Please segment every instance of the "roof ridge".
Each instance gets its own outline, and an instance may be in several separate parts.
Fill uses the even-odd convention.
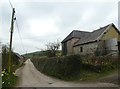
[[[109,25],[106,25],[97,29],[92,31],[93,32],[100,30],[106,27],[111,25],[112,24],[107,24]]]
[[[110,30],[110,27],[114,25],[112,22],[112,24],[108,24],[107,26],[103,26],[106,27],[106,28],[97,39],[98,40],[109,28]]]
[[[85,31],[77,30],[73,30],[72,32],[76,31],[81,32],[88,32],[89,34],[89,31]]]

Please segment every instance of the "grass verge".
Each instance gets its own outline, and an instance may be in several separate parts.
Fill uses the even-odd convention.
[[[84,81],[88,81],[97,80],[103,77],[104,77],[108,76],[114,73],[117,73],[119,71],[117,69],[113,69],[113,70],[102,72],[98,73],[84,70],[82,70],[83,72],[82,77],[81,75],[80,79],[77,80]]]

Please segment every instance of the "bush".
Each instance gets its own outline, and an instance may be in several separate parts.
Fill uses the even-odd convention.
[[[79,55],[69,55],[71,56],[60,57],[46,58],[36,59],[32,59],[32,61],[36,68],[40,71],[46,74],[54,76],[61,79],[65,79],[65,80],[69,79],[73,77],[78,77],[76,76],[80,74],[80,70],[82,63],[81,59]]]

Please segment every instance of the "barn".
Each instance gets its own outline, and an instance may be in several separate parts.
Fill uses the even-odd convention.
[[[81,55],[92,55],[90,54],[99,55],[104,55],[109,54],[116,55],[120,54],[120,32],[117,28],[112,22],[111,24],[109,24],[103,27],[101,27],[98,29],[91,32],[81,31],[77,30],[73,30],[61,43],[62,43],[62,51],[64,55],[80,54]]]

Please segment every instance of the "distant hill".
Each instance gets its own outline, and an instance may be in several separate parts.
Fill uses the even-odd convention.
[[[34,52],[25,54],[22,55],[28,58],[37,57],[43,57],[48,56],[46,54],[48,53],[45,51],[38,51]],[[57,53],[57,55],[61,55],[61,50],[58,50]]]

